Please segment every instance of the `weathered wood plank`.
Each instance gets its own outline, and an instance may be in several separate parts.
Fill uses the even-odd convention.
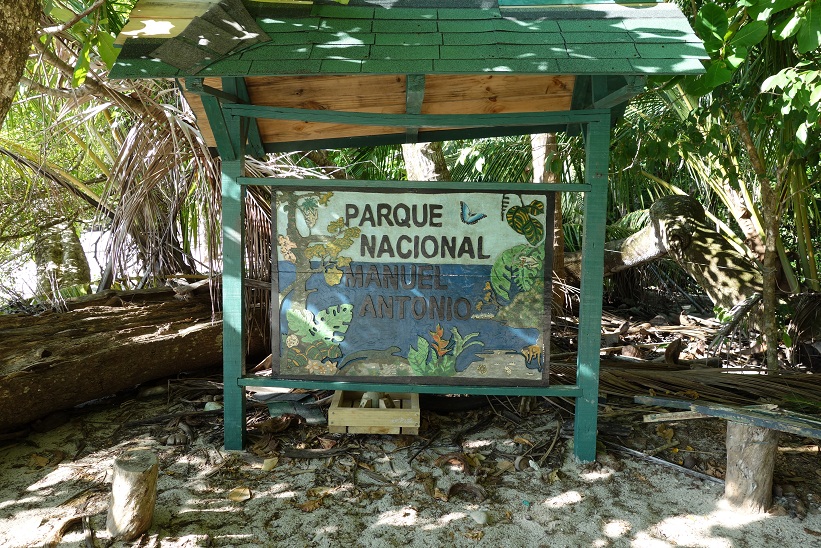
[[[252,77],[247,78],[248,93],[253,104],[270,106],[358,112],[404,113],[406,98],[405,75],[372,75],[334,76],[308,76]]]

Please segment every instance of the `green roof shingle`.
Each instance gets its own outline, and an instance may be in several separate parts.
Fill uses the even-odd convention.
[[[670,4],[638,4],[590,3],[571,5],[560,4],[531,8],[498,6],[493,0],[475,2],[455,0],[442,7],[432,0],[409,2],[420,7],[386,8],[387,4],[372,5],[364,0],[351,0],[351,5],[317,4],[297,11],[282,4],[264,4],[255,21],[271,41],[246,48],[242,42],[223,55],[229,44],[221,40],[217,51],[203,47],[195,68],[202,74],[215,75],[262,74],[324,74],[362,72],[408,73],[449,72],[470,73],[505,72],[575,74],[665,74],[702,72],[698,59],[707,57],[702,45],[677,7]],[[194,64],[190,55],[185,65],[169,66],[175,62],[173,53],[164,62],[147,60],[145,49],[139,47],[140,40],[128,39],[110,76],[114,78],[186,75]],[[180,41],[180,48],[168,47],[164,51],[193,51],[198,46],[188,38],[178,37],[164,42]]]

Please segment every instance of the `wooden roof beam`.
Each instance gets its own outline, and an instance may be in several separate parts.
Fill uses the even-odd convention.
[[[608,76],[598,75],[600,76],[593,76],[592,83],[592,108],[597,109],[607,109],[615,107],[630,100],[630,99],[644,90],[647,78],[642,75],[625,76],[626,85],[611,91],[607,82]]]
[[[406,77],[406,114],[413,115],[417,115],[421,114],[424,100],[425,86],[425,74],[408,74]],[[418,141],[419,126],[410,126],[406,128],[406,142],[410,144]]]

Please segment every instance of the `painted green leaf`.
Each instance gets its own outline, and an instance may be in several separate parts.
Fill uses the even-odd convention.
[[[768,26],[766,22],[760,21],[753,21],[741,27],[730,40],[729,44],[737,48],[748,48],[759,43],[766,37],[768,30]]]
[[[352,318],[353,305],[347,304],[343,304],[330,307],[320,312],[316,317],[318,330],[316,335],[319,335],[325,340],[336,342],[341,342],[344,338],[344,334],[347,330]]]
[[[289,330],[297,335],[303,343],[309,344],[319,340],[337,343],[342,341],[352,318],[353,305],[345,304],[330,307],[315,316],[309,310],[301,309],[297,310],[291,309],[286,312]]]
[[[496,260],[491,270],[490,280],[493,291],[500,297],[505,300],[510,300],[510,290],[512,282],[512,274],[513,262],[516,256],[520,255],[528,246],[523,244],[504,251]]]
[[[418,337],[417,348],[411,346],[408,353],[408,360],[413,372],[418,375],[427,375],[427,360],[429,352],[429,344],[427,340],[420,336]]]
[[[527,206],[513,206],[509,208],[506,214],[506,218],[508,225],[518,233],[523,235],[531,245],[535,245],[543,239],[545,233],[543,224],[529,212],[535,207],[531,204]],[[539,202],[535,202],[541,204],[542,210],[544,205]]]

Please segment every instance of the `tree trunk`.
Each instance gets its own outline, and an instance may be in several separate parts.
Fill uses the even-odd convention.
[[[626,239],[608,243],[605,247],[605,276],[667,256],[675,260],[704,290],[715,304],[728,310],[754,294],[762,292],[762,275],[748,259],[738,253],[725,237],[717,232],[709,225],[702,206],[693,197],[676,195],[662,198],[652,205],[649,212],[650,222],[645,228]],[[565,255],[565,271],[570,279],[580,280],[581,252]]]
[[[1,128],[17,90],[17,86],[24,69],[37,27],[41,10],[40,2],[36,0],[0,0],[0,126]]]
[[[128,541],[136,539],[150,528],[153,516],[157,493],[158,465],[158,456],[149,450],[129,450],[115,459],[113,469],[111,498],[106,521],[107,529],[112,537]]]
[[[37,272],[37,295],[52,296],[59,290],[75,286],[86,286],[90,291],[90,268],[79,238],[76,233],[71,223],[60,223],[46,229],[39,240],[34,253]]]
[[[780,342],[776,313],[778,304],[777,291],[780,270],[777,242],[779,236],[780,220],[783,209],[781,199],[783,185],[776,177],[775,186],[772,185],[767,170],[749,131],[747,124],[740,110],[736,109],[731,113],[754,170],[759,180],[761,189],[761,208],[764,221],[764,237],[763,274],[762,278],[763,294],[762,303],[763,307],[762,322],[762,329],[766,346],[766,361],[768,370],[773,373],[779,369],[777,348]]]
[[[725,481],[725,499],[736,508],[749,513],[762,513],[768,510],[772,502],[772,485],[774,465],[778,446],[779,432],[761,427],[728,421],[726,442],[727,452],[727,467]]]
[[[403,144],[402,149],[405,162],[407,176],[407,180],[412,181],[451,181],[451,176],[445,160],[440,141],[430,143]]]
[[[114,292],[68,303],[71,311],[63,313],[45,313],[38,316],[7,315],[0,317],[0,417],[0,431],[16,429],[59,410],[67,409],[84,402],[110,395],[148,381],[221,364],[222,360],[222,324],[218,314],[215,318],[208,288],[204,287],[189,294],[187,300],[177,300],[170,288],[132,292]]]

